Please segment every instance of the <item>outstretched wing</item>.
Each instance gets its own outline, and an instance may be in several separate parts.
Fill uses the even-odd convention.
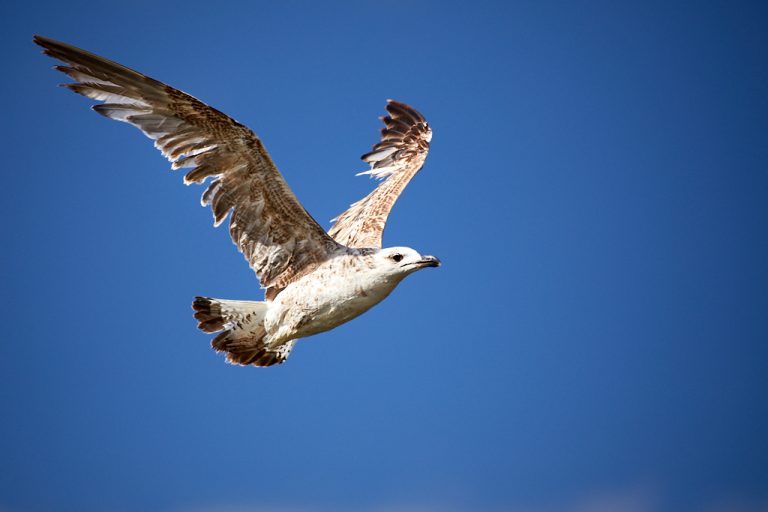
[[[155,141],[155,145],[172,163],[172,169],[192,168],[184,177],[185,184],[202,183],[208,178],[213,178],[202,197],[202,205],[211,205],[216,226],[222,223],[231,210],[230,233],[234,242],[249,262],[264,287],[282,288],[298,275],[328,258],[338,246],[301,205],[275,166],[260,140],[251,130],[217,110],[180,91],[121,65],[67,44],[36,35],[33,41],[45,49],[44,53],[69,65],[54,67],[76,81],[63,86],[79,94],[105,103],[91,107],[106,117],[131,124]]]
[[[329,233],[338,243],[351,247],[381,248],[382,237],[388,215],[396,200],[412,178],[422,167],[427,155],[432,134],[430,127],[422,115],[406,104],[388,100],[386,109],[390,115],[379,118],[387,125],[381,131],[381,141],[374,146],[372,151],[360,157],[372,167],[359,175],[366,174],[378,179],[385,179],[369,195],[354,204],[337,218]]]

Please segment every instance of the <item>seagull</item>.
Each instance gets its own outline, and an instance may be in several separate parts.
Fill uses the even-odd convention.
[[[218,333],[210,342],[216,351],[225,353],[228,363],[264,367],[284,363],[298,339],[328,331],[364,313],[387,297],[404,278],[423,268],[440,266],[440,260],[407,247],[382,248],[382,237],[388,214],[404,188],[424,164],[433,132],[423,116],[410,106],[388,99],[379,142],[361,158],[371,166],[364,174],[381,181],[375,189],[337,217],[327,233],[296,198],[256,134],[247,127],[188,94],[117,63],[65,43],[37,35],[32,40],[44,49],[43,53],[66,64],[53,67],[75,81],[61,86],[99,102],[90,108],[106,117],[131,124],[141,130],[172,164],[172,169],[187,168],[184,184],[209,182],[200,202],[211,207],[216,227],[229,216],[229,229],[232,240],[255,273],[265,293],[264,301],[246,301],[196,297],[192,305],[199,329],[207,333]]]

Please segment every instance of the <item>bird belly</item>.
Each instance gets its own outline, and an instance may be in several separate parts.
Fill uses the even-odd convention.
[[[379,282],[368,282],[358,276],[354,279],[345,279],[342,275],[326,279],[302,279],[290,285],[275,298],[274,307],[264,321],[268,332],[274,332],[275,338],[292,339],[310,336],[332,329],[360,315],[377,304],[389,295],[397,283]]]

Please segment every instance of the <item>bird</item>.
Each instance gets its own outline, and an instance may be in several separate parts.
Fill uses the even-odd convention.
[[[389,212],[409,181],[424,166],[433,132],[423,116],[407,104],[388,99],[379,141],[361,158],[370,168],[358,175],[368,175],[380,182],[372,191],[338,216],[327,233],[300,203],[277,168],[258,136],[243,124],[186,93],[115,62],[62,42],[35,34],[33,40],[45,54],[66,64],[53,67],[75,81],[61,86],[98,102],[90,107],[103,116],[135,126],[154,142],[155,147],[171,162],[172,169],[189,169],[184,176],[184,184],[207,184],[200,204],[211,207],[216,228],[228,217],[230,237],[257,276],[265,295],[262,301],[227,300],[201,296],[195,297],[192,306],[200,331],[217,334],[210,343],[215,351],[225,353],[227,362],[244,366],[267,367],[285,362],[298,339],[325,332],[355,318],[385,299],[404,278],[424,268],[441,266],[441,260],[408,247],[382,247],[382,237]]]

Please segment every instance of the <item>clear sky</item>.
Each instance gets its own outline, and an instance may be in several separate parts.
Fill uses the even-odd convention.
[[[764,2],[156,2],[73,2],[4,2],[0,8],[0,41],[3,51],[3,197],[1,208],[0,507],[1,512],[439,512],[722,512],[767,510],[768,492],[768,9]],[[90,101],[55,86],[66,80],[30,41],[34,32],[60,39],[121,62],[194,95],[257,131],[298,197],[323,225],[373,187],[359,158],[376,140],[386,98],[409,102],[426,116],[435,131],[430,156],[393,211],[384,244],[407,245],[442,258],[444,265],[409,277],[385,302],[349,324],[299,343],[286,365],[266,369],[231,367],[209,348],[209,336],[197,331],[189,306],[194,295],[259,300],[262,293],[245,261],[199,203],[200,187],[186,187],[141,132],[88,111]]]

